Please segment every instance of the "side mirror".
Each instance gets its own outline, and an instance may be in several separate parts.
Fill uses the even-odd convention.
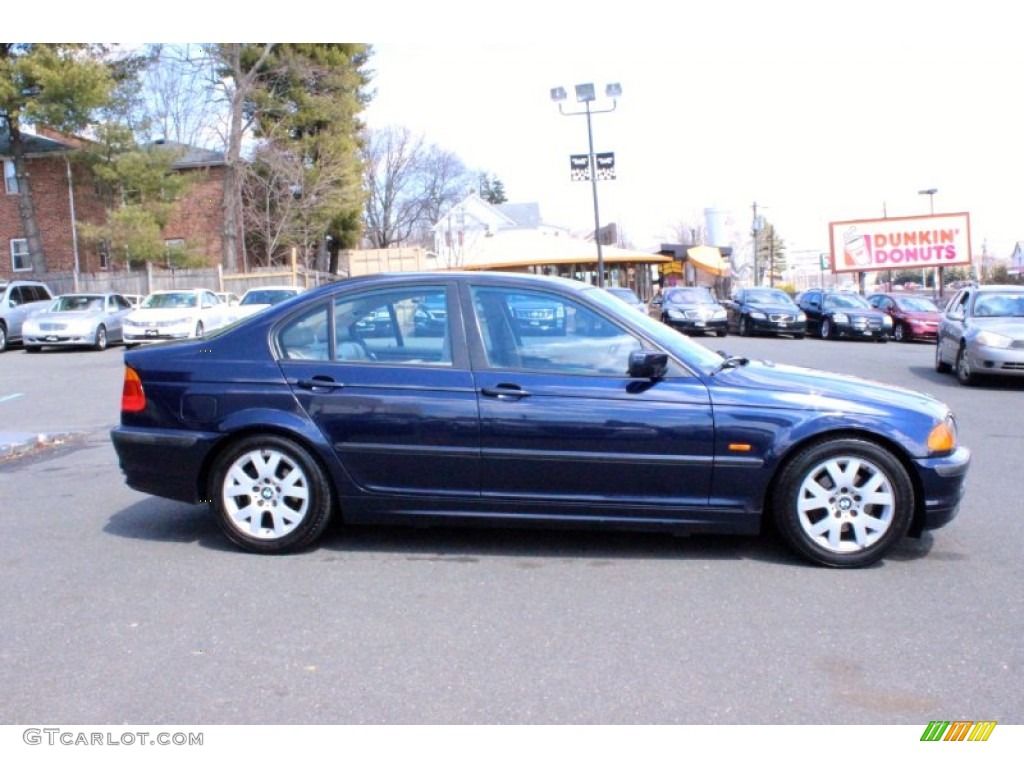
[[[668,360],[668,355],[663,352],[644,350],[630,352],[629,360],[628,375],[633,378],[641,378],[654,380],[663,378],[667,372]]]

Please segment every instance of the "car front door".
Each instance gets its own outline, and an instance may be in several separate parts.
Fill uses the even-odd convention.
[[[713,420],[708,392],[702,382],[680,368],[657,383],[628,376],[629,354],[646,346],[626,324],[580,301],[540,290],[495,286],[475,283],[463,297],[463,311],[474,318],[466,330],[476,339],[471,348],[481,419],[481,490],[485,501],[506,505],[510,514],[560,515],[572,520],[610,516],[637,519],[678,519],[708,504],[712,466]],[[565,321],[565,335],[535,334],[515,322],[514,308],[520,303],[560,303]]]

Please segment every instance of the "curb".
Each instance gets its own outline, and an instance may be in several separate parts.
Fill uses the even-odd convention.
[[[38,448],[57,446],[67,442],[75,435],[69,432],[53,433],[0,432],[0,461],[17,457],[30,452]]]

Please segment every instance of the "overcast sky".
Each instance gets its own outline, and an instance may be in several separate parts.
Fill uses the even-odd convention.
[[[636,247],[646,249],[668,239],[680,222],[700,224],[704,208],[731,210],[736,229],[749,232],[754,201],[793,250],[827,250],[829,221],[928,214],[929,198],[918,191],[935,187],[934,212],[970,212],[973,250],[1008,258],[1018,237],[1024,241],[1024,156],[1020,115],[1020,49],[1011,36],[1017,26],[1010,11],[988,10],[987,3],[889,2],[885,5],[783,2],[715,4],[714,9],[659,11],[643,3],[593,4],[547,17],[541,4],[488,6],[489,25],[457,36],[457,14],[424,21],[429,31],[409,38],[385,29],[373,40],[376,96],[366,116],[370,125],[403,124],[503,180],[510,202],[539,202],[545,219],[583,230],[594,225],[590,185],[569,180],[569,154],[587,152],[586,118],[562,116],[548,95],[552,86],[566,86],[574,110],[573,84],[593,81],[600,94],[609,81],[622,84],[616,111],[593,116],[594,150],[615,152],[618,179],[598,184],[602,224],[616,221]],[[532,31],[537,42],[513,42],[517,37]],[[607,26],[588,23],[607,17]]]

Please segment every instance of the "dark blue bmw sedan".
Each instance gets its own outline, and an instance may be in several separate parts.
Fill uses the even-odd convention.
[[[227,537],[246,550],[267,553],[295,551],[314,543],[334,517],[346,524],[377,523],[591,526],[687,533],[757,534],[770,519],[794,551],[814,562],[837,567],[861,566],[877,561],[902,537],[947,524],[957,513],[971,454],[957,442],[955,417],[945,405],[928,396],[859,379],[719,355],[603,291],[571,280],[499,273],[384,274],[342,281],[308,292],[201,339],[160,344],[127,352],[120,423],[111,434],[128,485],[143,492],[209,507]],[[520,320],[522,306],[550,307],[563,322],[558,334],[529,333]],[[416,312],[424,306],[443,308],[444,326],[438,334],[416,333]],[[388,316],[387,333],[367,318]]]

